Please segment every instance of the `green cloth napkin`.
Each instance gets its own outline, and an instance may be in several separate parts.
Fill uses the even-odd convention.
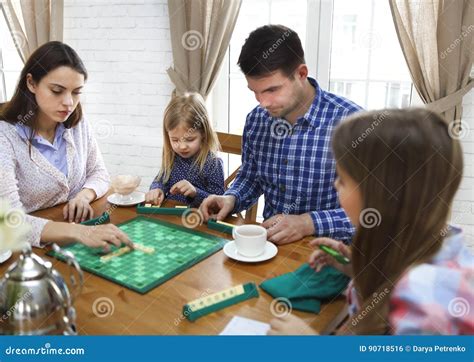
[[[275,298],[285,298],[289,300],[293,309],[309,312],[319,313],[321,302],[328,299],[335,297],[345,290],[350,278],[336,269],[330,266],[323,267],[320,272],[316,272],[306,263],[293,272],[288,273],[264,281],[259,285],[263,290]]]

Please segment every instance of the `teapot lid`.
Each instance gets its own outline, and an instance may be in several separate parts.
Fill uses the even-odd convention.
[[[12,265],[7,271],[6,276],[5,274],[6,279],[14,280],[19,281],[24,281],[40,279],[44,277],[52,263],[43,261],[40,257],[33,253],[30,248],[26,248],[28,249],[24,249],[17,262]]]

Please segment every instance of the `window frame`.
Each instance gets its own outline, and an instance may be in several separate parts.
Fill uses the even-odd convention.
[[[5,72],[4,68],[3,57],[3,52],[1,46],[0,47],[0,103],[7,102],[6,85]]]
[[[307,4],[306,25],[305,57],[311,76],[315,77],[322,88],[329,90],[330,86],[331,54],[334,9],[334,0],[306,0]],[[208,105],[214,124],[215,129],[221,132],[225,132],[229,133],[230,125],[230,66],[229,51],[227,51],[223,61],[220,73],[215,83],[214,88],[208,100]],[[411,82],[410,91],[409,106],[423,105],[423,103],[414,88],[413,82]],[[368,88],[370,81],[377,81],[373,79],[364,79]],[[266,0],[270,3],[273,0]],[[313,34],[313,36],[308,36],[308,34]]]

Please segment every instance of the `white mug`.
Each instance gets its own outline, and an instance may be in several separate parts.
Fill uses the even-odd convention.
[[[232,233],[234,240],[236,248],[239,254],[249,257],[254,257],[259,255],[264,252],[267,240],[267,231],[264,227],[257,225],[242,225],[234,227]]]

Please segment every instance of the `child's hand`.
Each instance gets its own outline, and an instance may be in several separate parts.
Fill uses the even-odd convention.
[[[267,333],[267,335],[317,335],[317,332],[312,329],[305,321],[290,314],[285,316],[273,319],[270,323],[270,329]]]
[[[184,195],[182,196],[194,198],[195,197],[197,192],[195,188],[189,181],[185,180],[181,180],[172,186],[170,190],[170,193],[174,195],[179,194]]]
[[[308,262],[313,269],[317,272],[321,270],[323,266],[330,265],[334,267],[343,273],[351,277],[353,276],[352,265],[351,263],[347,264],[342,264],[322,250],[319,249],[319,245],[325,245],[330,247],[339,252],[344,256],[351,260],[352,255],[351,248],[342,242],[333,239],[322,237],[324,238],[318,238],[310,241],[310,245],[316,249],[311,255]]]
[[[149,191],[148,191],[145,196],[145,203],[150,203],[156,205],[161,205],[164,199],[164,194],[162,190],[160,189],[154,189]]]

